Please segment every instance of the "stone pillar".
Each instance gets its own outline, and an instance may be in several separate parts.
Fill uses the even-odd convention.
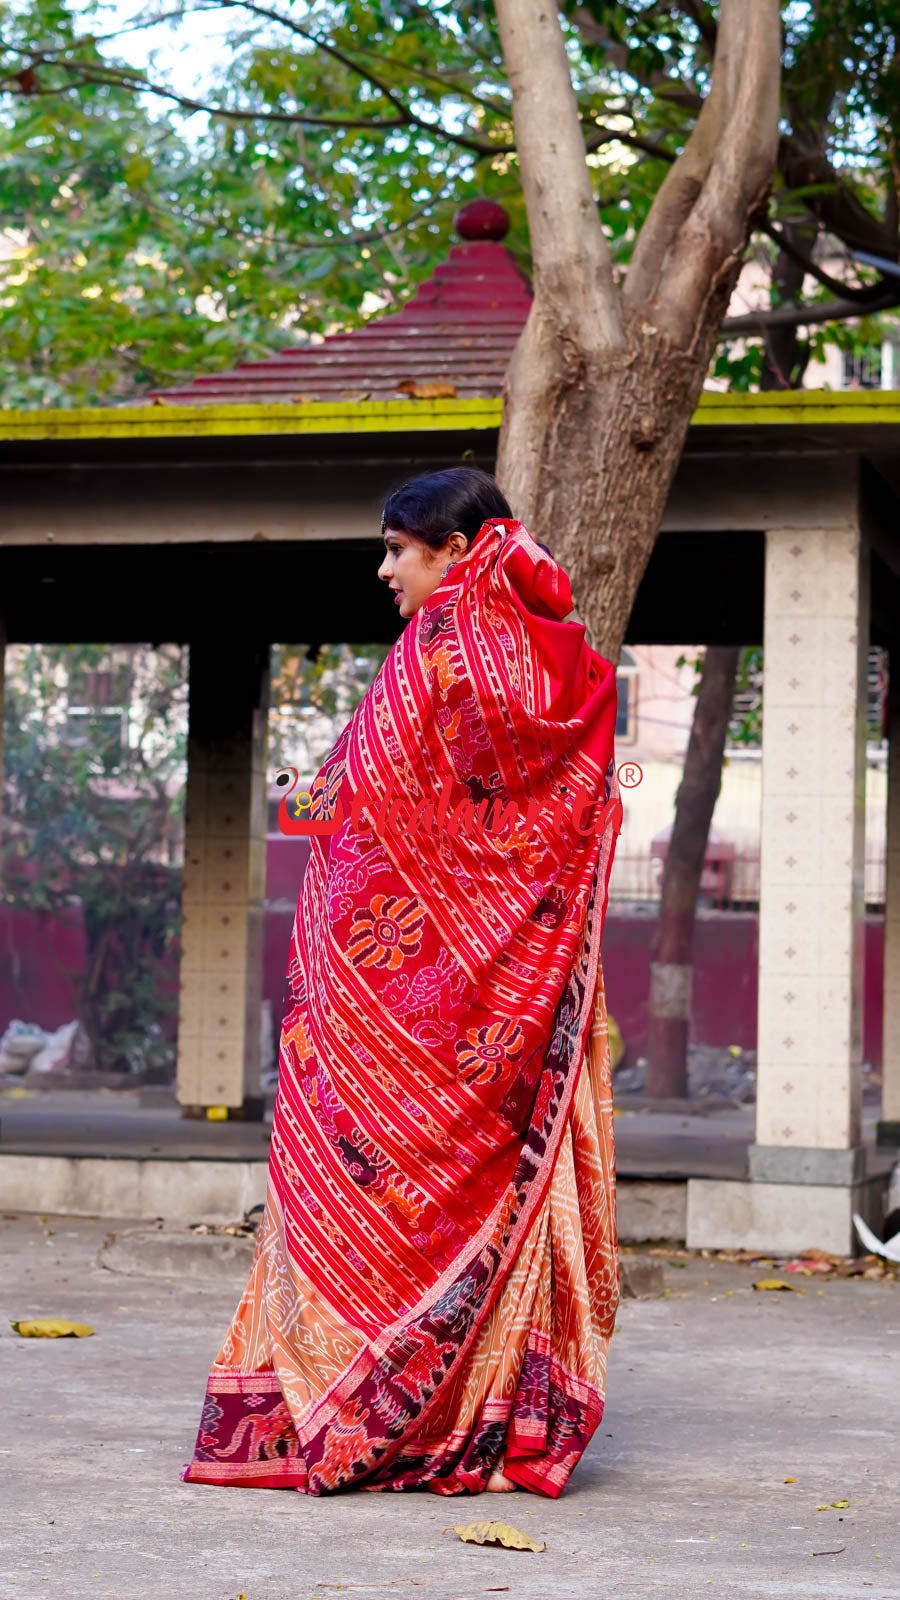
[[[760,892],[757,1124],[750,1174],[766,1182],[848,1184],[861,1177],[860,1131],[863,985],[867,655],[869,634],[868,549],[856,527],[845,530],[773,530],[767,533]]]
[[[265,881],[266,784],[265,746],[269,677],[269,647],[207,638],[190,646],[188,766],[176,1098],[188,1113],[219,1105],[248,1116],[261,1116],[260,1037],[262,990],[262,924]]]
[[[881,1120],[878,1129],[878,1144],[900,1146],[900,637],[891,641],[889,652],[887,820],[883,973],[884,977],[882,1066],[883,1083]]]
[[[849,505],[847,524],[830,528],[772,528],[766,535],[756,1143],[749,1149],[749,1184],[695,1183],[689,1191],[688,1243],[796,1251],[812,1245],[844,1254],[853,1251],[852,1210],[874,1214],[870,1195],[863,1193],[864,1155],[860,1143],[863,978],[867,655],[869,632],[869,551]]]

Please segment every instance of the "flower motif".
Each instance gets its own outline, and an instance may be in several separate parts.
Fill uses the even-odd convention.
[[[368,908],[358,911],[350,931],[349,958],[357,966],[386,968],[393,971],[400,967],[405,957],[416,953],[420,947],[424,913],[416,897],[378,894],[374,896]]]
[[[515,1059],[521,1052],[523,1041],[522,1029],[512,1018],[502,1018],[483,1026],[467,1030],[465,1039],[458,1042],[456,1048],[458,1067],[466,1073],[471,1083],[489,1083],[500,1077],[507,1061]]]

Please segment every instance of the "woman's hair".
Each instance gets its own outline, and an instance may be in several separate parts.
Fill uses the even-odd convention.
[[[434,548],[442,546],[450,533],[459,530],[470,544],[486,521],[497,518],[512,519],[513,513],[492,475],[480,469],[466,466],[458,466],[418,476],[400,487],[385,502],[382,517],[382,533],[388,527],[407,534]]]

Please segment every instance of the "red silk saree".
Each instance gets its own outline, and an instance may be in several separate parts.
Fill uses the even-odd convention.
[[[188,1482],[293,1488],[314,1495],[342,1489],[480,1491],[498,1462],[514,1482],[552,1497],[560,1493],[602,1416],[607,1352],[618,1299],[610,1071],[600,945],[622,807],[614,765],[615,667],[587,646],[582,625],[562,620],[572,608],[568,578],[517,521],[488,522],[404,631],[311,786],[313,817],[333,819],[335,832],[313,834],[292,937],[266,1203],[247,1286],[212,1368]]]

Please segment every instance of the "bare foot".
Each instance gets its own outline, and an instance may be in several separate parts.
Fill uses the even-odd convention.
[[[502,1471],[494,1470],[491,1474],[485,1487],[487,1492],[501,1493],[506,1492],[515,1492],[517,1485],[513,1481],[506,1477]]]

